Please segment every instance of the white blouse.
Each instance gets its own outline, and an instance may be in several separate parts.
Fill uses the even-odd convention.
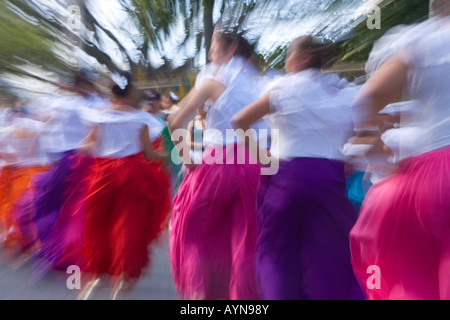
[[[279,159],[288,160],[299,157],[321,158],[342,160],[344,157],[340,150],[351,135],[353,127],[351,104],[359,88],[341,80],[337,75],[321,73],[313,69],[309,69],[295,74],[289,74],[274,83],[270,92],[270,102],[271,112],[265,118],[271,129],[279,129],[279,139],[272,141],[271,154]]]
[[[43,122],[34,120],[29,118],[13,117],[10,121],[2,123],[2,127],[0,129],[0,151],[13,154],[15,155],[16,159],[6,163],[8,165],[16,165],[21,167],[48,165],[50,161],[43,149],[39,135],[42,131],[45,125]]]
[[[239,143],[243,141],[241,136],[235,133],[231,120],[233,116],[245,107],[258,99],[261,95],[259,74],[253,65],[244,58],[237,56],[231,59],[227,64],[220,66],[214,65],[210,65],[205,68],[205,71],[200,74],[197,83],[197,87],[209,80],[216,80],[224,85],[226,89],[218,99],[213,103],[207,103],[205,108],[207,112],[205,129],[204,134],[204,143],[205,147],[217,145],[225,145]],[[251,126],[251,128],[256,130],[257,135],[254,139],[259,140],[265,139],[268,133],[269,126],[262,120]]]
[[[92,100],[83,98],[78,96],[59,96],[45,100],[45,107],[50,116],[50,119],[46,127],[42,136],[43,144],[48,153],[55,154],[61,154],[67,151],[74,150],[82,146],[86,137],[92,129],[92,124],[81,117],[81,113],[97,110],[94,106]]]
[[[421,39],[401,52],[400,56],[409,67],[408,80],[406,94],[410,100],[416,100],[414,116],[402,121],[402,127],[415,127],[415,151],[413,155],[425,153],[450,145],[450,110],[448,106],[450,99],[450,91],[448,87],[450,80],[450,18],[443,18],[435,21],[432,28],[428,28],[427,33],[422,33]],[[404,148],[400,145],[401,159],[410,152],[408,142]]]
[[[411,25],[400,25],[392,28],[385,33],[381,38],[376,41],[370,54],[365,68],[367,75],[372,76],[380,66],[394,56],[400,51],[412,45],[414,45],[421,39],[423,35],[434,32],[440,23],[441,19],[437,18],[432,18],[423,22]]]

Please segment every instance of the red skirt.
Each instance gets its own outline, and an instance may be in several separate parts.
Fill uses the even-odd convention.
[[[109,274],[117,277],[123,273],[132,278],[138,278],[142,270],[148,266],[150,261],[149,252],[149,246],[167,225],[167,220],[171,205],[169,175],[163,164],[146,161],[143,154],[139,154],[119,159],[113,159],[97,158],[93,174],[89,182],[89,189],[86,199],[86,224],[82,254],[87,272],[93,274]]]

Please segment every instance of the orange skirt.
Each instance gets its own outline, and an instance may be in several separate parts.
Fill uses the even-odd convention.
[[[12,209],[16,201],[24,192],[30,183],[33,177],[37,174],[49,170],[50,166],[40,166],[20,167],[12,165],[3,167],[1,171],[0,176],[0,238],[5,240],[4,244],[8,245],[15,241],[20,243],[22,238],[19,231],[17,223],[13,214],[12,213]]]

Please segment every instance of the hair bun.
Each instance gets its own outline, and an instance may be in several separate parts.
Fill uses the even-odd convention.
[[[129,90],[132,85],[132,77],[130,73],[126,72],[122,72],[118,73],[115,73],[111,75],[111,79],[113,80],[115,84],[112,89],[113,94],[114,94],[119,97],[121,97],[126,96],[129,92]]]

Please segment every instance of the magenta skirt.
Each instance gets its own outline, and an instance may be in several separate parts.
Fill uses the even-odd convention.
[[[450,147],[407,159],[401,163],[398,172],[390,177],[372,186],[363,203],[359,218],[350,235],[353,267],[358,279],[368,298],[376,300],[425,300],[450,299]]]
[[[207,149],[203,158],[203,164],[188,174],[182,184],[175,198],[170,230],[170,256],[174,281],[179,293],[184,299],[231,300],[248,300],[259,299],[256,281],[256,257],[257,227],[256,198],[261,166],[249,161],[250,155],[242,145],[230,145],[223,148],[222,160],[234,158],[234,164],[206,164],[217,157],[215,148]],[[237,164],[238,157],[245,156],[245,164]]]

